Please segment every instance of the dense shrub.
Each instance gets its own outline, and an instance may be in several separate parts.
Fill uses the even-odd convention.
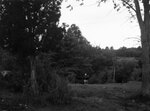
[[[24,76],[21,70],[21,68],[17,61],[18,59],[16,55],[13,55],[7,51],[4,50],[0,48],[0,54],[1,52],[0,59],[0,88],[2,89],[6,89],[13,92],[21,92],[23,91],[23,87],[25,78],[22,76]]]
[[[54,88],[49,91],[49,94],[48,98],[49,102],[53,103],[54,104],[67,104],[71,102],[71,98],[72,94],[70,89],[69,88],[67,83],[64,79],[59,77],[60,76],[56,76],[55,84],[55,88]]]
[[[131,80],[136,81],[140,81],[142,78],[142,72],[141,68],[134,68],[133,72],[131,74]]]
[[[75,79],[76,77],[75,73],[72,73],[68,75],[67,78],[69,83],[75,83]]]
[[[52,63],[50,58],[50,56],[48,60],[46,55],[46,59],[45,56],[45,54],[39,61],[38,59],[37,68],[37,80],[39,87],[39,91],[41,95],[45,94],[47,95],[46,100],[47,100],[51,103],[56,104],[62,104],[69,103],[69,102],[71,99],[71,92],[68,86],[67,80],[59,75],[58,75],[60,71],[60,69],[58,68],[53,68],[51,67],[51,63]]]
[[[34,95],[31,93],[30,92],[29,87],[25,88],[27,89],[25,93],[24,91],[23,97],[21,101],[24,101],[25,104],[28,104],[36,106],[47,106],[49,104],[57,104],[55,105],[62,104],[69,104],[71,101],[72,96],[72,92],[68,85],[67,81],[63,78],[61,78],[61,77],[57,75],[57,71],[51,70],[52,71],[48,73],[49,75],[49,77],[46,73],[46,77],[41,76],[40,78],[38,77],[37,79],[39,91],[39,94],[38,95]]]
[[[115,75],[116,82],[121,83],[122,82],[126,82],[130,80],[131,80],[132,73],[137,66],[138,65],[138,61],[134,58],[122,58],[118,59],[118,60],[116,64],[116,77]]]
[[[69,89],[67,81],[63,78],[58,75],[57,76],[57,71],[53,70],[55,71],[50,70],[52,71],[47,73],[49,74],[44,75],[46,76],[45,78],[41,77],[40,80],[38,79],[40,93],[41,95],[45,94],[47,95],[46,100],[47,101],[53,104],[65,104],[70,103],[71,99],[71,94],[72,94],[70,89]]]
[[[91,76],[88,82],[90,84],[94,84],[105,83],[107,80],[107,72],[106,71],[102,71],[98,73],[99,74],[93,75]]]

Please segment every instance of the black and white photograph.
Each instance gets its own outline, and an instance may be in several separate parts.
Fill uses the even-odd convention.
[[[150,111],[150,0],[0,0],[0,111]]]

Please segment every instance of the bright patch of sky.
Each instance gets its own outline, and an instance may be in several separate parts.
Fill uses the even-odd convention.
[[[113,5],[111,1],[112,0],[110,0],[106,3],[102,3],[100,6],[96,6],[98,5],[96,1],[97,0],[84,0],[84,5],[80,6],[79,3],[80,2],[75,2],[75,0],[68,0],[68,2],[63,2],[61,11],[62,15],[60,19],[60,23],[66,23],[70,25],[72,24],[76,24],[80,29],[82,33],[82,34],[92,45],[99,46],[104,49],[107,45],[109,47],[113,46],[116,50],[117,49],[124,46],[127,47],[136,47],[140,45],[140,44],[137,39],[133,39],[136,38],[140,38],[140,31],[135,18],[131,24],[131,20],[130,15],[125,8],[122,8],[118,13],[117,11],[113,9]],[[70,4],[73,5],[73,10],[69,11],[71,10],[69,8],[65,8]]]

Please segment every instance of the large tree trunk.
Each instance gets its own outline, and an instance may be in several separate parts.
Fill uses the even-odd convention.
[[[145,96],[149,96],[150,98],[150,12],[149,14],[150,9],[149,5],[149,0],[142,0],[144,10],[144,14],[142,19],[141,9],[139,3],[140,3],[139,0],[134,0],[135,8],[137,10],[135,10],[137,17],[137,18],[141,32],[141,37],[142,51],[142,55],[143,53],[142,58],[143,62],[142,69],[142,95]]]
[[[143,53],[142,58],[143,62],[142,69],[142,92],[143,96],[149,96],[150,98],[150,40],[149,40],[150,38],[149,27],[145,27],[141,32],[142,46],[142,55]]]
[[[30,61],[31,75],[31,92],[32,90],[33,94],[37,95],[35,94],[38,94],[38,87],[36,79],[36,58],[33,56],[30,57]]]
[[[142,49],[143,59],[142,74],[143,72],[142,81],[142,92],[143,96],[147,96],[150,97],[150,21],[149,6],[149,0],[143,0],[144,10],[144,21],[142,26],[141,27],[141,35]]]

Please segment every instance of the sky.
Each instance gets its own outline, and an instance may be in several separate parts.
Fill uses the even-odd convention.
[[[131,17],[127,10],[124,8],[122,8],[118,13],[117,11],[113,9],[113,5],[111,1],[112,0],[110,0],[106,3],[102,3],[99,7],[98,5],[96,1],[97,0],[84,0],[84,5],[80,6],[79,4],[81,4],[79,2],[75,2],[75,0],[68,0],[68,2],[64,2],[66,1],[64,0],[62,4],[61,13],[60,23],[66,23],[70,25],[72,24],[76,24],[80,29],[82,33],[82,34],[92,45],[96,46],[100,46],[101,48],[105,48],[106,46],[110,47],[113,46],[115,50],[116,49],[117,49],[124,46],[129,48],[130,47],[136,47],[140,45],[140,42],[138,42],[140,37],[140,32],[138,24],[136,21],[136,18],[135,20],[131,19]],[[66,8],[70,3],[73,7],[73,10],[70,10],[70,8]]]

